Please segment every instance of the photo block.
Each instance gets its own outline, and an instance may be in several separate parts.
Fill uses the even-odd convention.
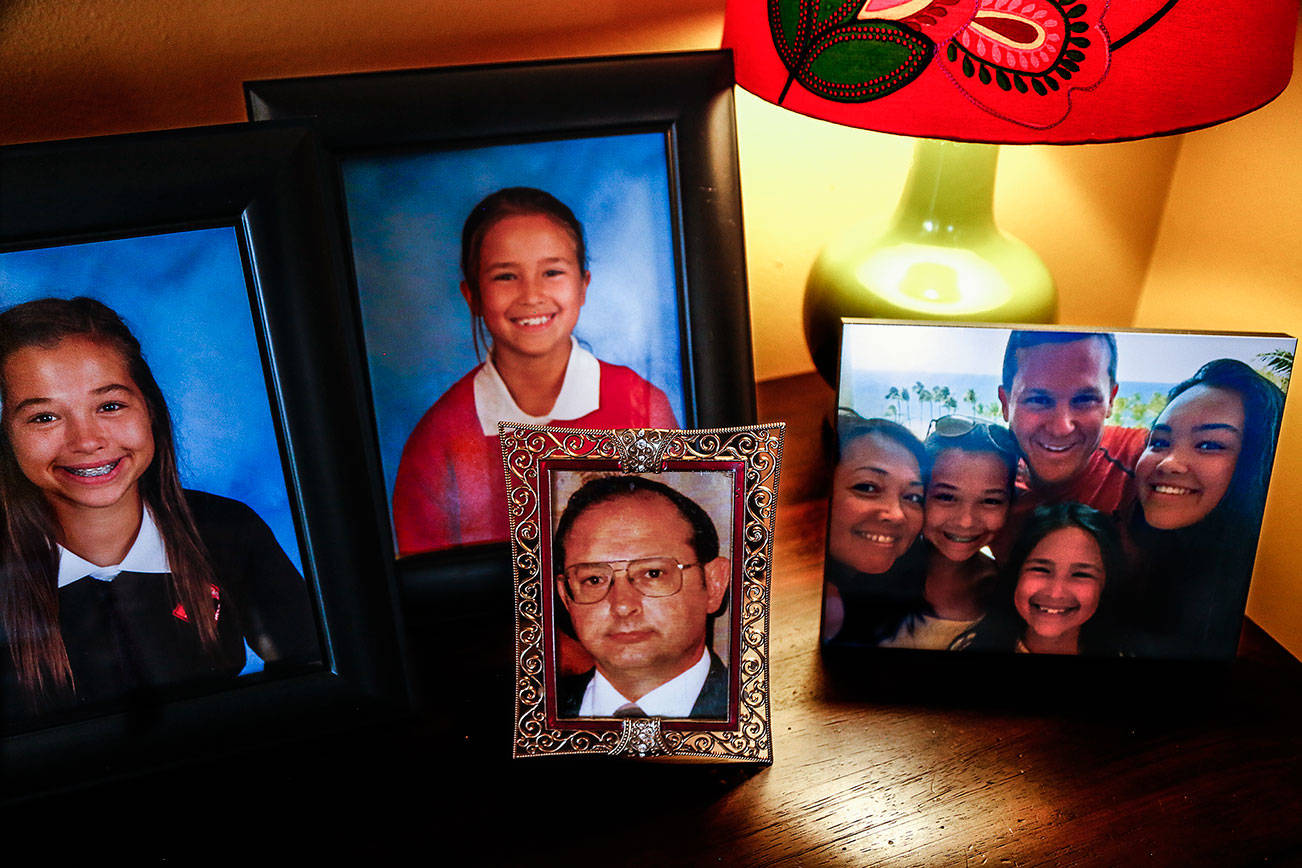
[[[1296,343],[1282,335],[1009,328],[847,320],[843,325],[834,468],[831,484],[821,637],[825,650],[859,648],[1188,661],[1232,661],[1237,646]]]
[[[514,576],[517,635],[515,757],[580,754],[683,760],[771,762],[767,636],[769,587],[783,424],[691,431],[656,429],[583,430],[501,424]]]

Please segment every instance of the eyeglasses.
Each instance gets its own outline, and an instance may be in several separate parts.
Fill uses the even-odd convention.
[[[568,567],[561,574],[571,600],[579,604],[595,604],[605,599],[609,593],[617,573],[624,572],[631,586],[645,596],[654,598],[672,596],[681,590],[684,569],[701,565],[679,563],[669,557],[651,557],[628,561],[574,564]]]
[[[941,438],[957,438],[965,436],[978,430],[997,450],[1013,455],[1019,455],[1019,450],[1015,439],[1009,430],[1001,426],[993,425],[963,416],[951,415],[930,420],[927,435],[928,439],[934,433]]]

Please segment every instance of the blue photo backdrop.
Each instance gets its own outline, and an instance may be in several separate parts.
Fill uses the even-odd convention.
[[[664,133],[642,133],[510,144],[437,152],[347,158],[343,165],[345,196],[383,470],[390,497],[403,444],[422,415],[449,387],[479,363],[472,341],[472,319],[460,292],[460,236],[465,217],[484,196],[506,186],[528,186],[547,190],[571,208],[586,230],[591,282],[574,336],[601,360],[630,367],[665,392],[680,424],[686,424],[678,271],[674,250],[675,224]]]
[[[301,574],[301,561],[235,229],[225,227],[19,251],[0,254],[0,309],[40,297],[92,296],[116,310],[140,342],[145,357],[167,401],[175,429],[182,485],[236,499],[253,508],[265,520]]]

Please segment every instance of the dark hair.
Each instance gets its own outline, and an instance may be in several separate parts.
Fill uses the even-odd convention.
[[[84,297],[70,299],[47,298],[21,303],[0,314],[0,509],[3,513],[4,539],[0,546],[0,614],[18,679],[32,699],[44,693],[58,693],[75,687],[59,624],[57,585],[57,518],[40,489],[23,474],[9,438],[11,404],[3,372],[12,354],[27,347],[53,348],[67,337],[83,337],[119,352],[148,409],[155,456],[138,481],[139,490],[158,527],[171,568],[174,593],[196,627],[205,651],[216,652],[215,606],[211,594],[213,572],[180,484],[172,425],[163,394],[144,359],[138,341],[116,313],[101,302]]]
[[[981,422],[974,422],[972,428],[963,434],[953,435],[943,435],[938,432],[930,433],[923,444],[926,451],[929,469],[927,479],[930,485],[930,473],[934,468],[936,459],[942,452],[953,449],[973,453],[989,453],[997,456],[1003,463],[1007,471],[1007,491],[1011,494],[1013,490],[1020,456],[1016,448],[1016,443],[1008,429],[1002,426]],[[1007,447],[1000,445],[1000,440],[1009,443]]]
[[[1259,514],[1264,507],[1268,482],[1283,411],[1284,396],[1279,388],[1240,360],[1218,359],[1204,364],[1193,376],[1171,388],[1167,394],[1168,402],[1195,386],[1206,386],[1230,390],[1239,395],[1243,404],[1245,427],[1242,444],[1234,472],[1225,495],[1205,520],[1220,521],[1227,517],[1246,517]]]
[[[1125,639],[1122,635],[1120,595],[1125,585],[1127,565],[1119,533],[1111,518],[1095,509],[1079,502],[1061,502],[1040,506],[1032,512],[1023,526],[1006,560],[999,565],[998,585],[992,595],[993,604],[985,618],[970,631],[969,650],[1012,651],[1025,630],[1025,623],[1014,606],[1014,595],[1023,565],[1036,546],[1051,533],[1067,528],[1077,528],[1089,534],[1098,546],[1102,561],[1104,580],[1097,612],[1081,627],[1079,641],[1080,654],[1109,655],[1125,650]]]
[[[1114,335],[1104,332],[1072,332],[1015,330],[1010,333],[1004,354],[1001,385],[1007,391],[1011,391],[1014,378],[1018,369],[1017,351],[1047,344],[1061,344],[1090,339],[1096,339],[1102,342],[1108,354],[1108,375],[1110,383],[1116,384],[1117,354],[1117,347]]]
[[[1201,521],[1184,528],[1157,529],[1147,523],[1140,502],[1136,501],[1127,527],[1136,549],[1137,572],[1131,607],[1156,656],[1215,657],[1232,654],[1239,636],[1242,605],[1253,566],[1283,407],[1283,394],[1275,385],[1242,362],[1220,358],[1204,365],[1191,377],[1168,391],[1168,401],[1198,385],[1232,390],[1242,398],[1245,419],[1242,444],[1228,488],[1218,504]]]
[[[488,346],[481,310],[482,296],[478,281],[478,265],[483,238],[496,223],[509,216],[526,215],[539,215],[551,218],[563,227],[574,241],[576,258],[581,272],[587,273],[588,265],[583,227],[569,207],[545,191],[528,187],[508,187],[489,194],[472,209],[464,222],[461,241],[461,268],[468,291],[473,325],[473,337],[476,354]]]
[[[572,526],[585,512],[601,504],[618,498],[647,494],[663,497],[671,503],[691,528],[690,544],[700,564],[708,563],[719,556],[719,538],[713,522],[703,508],[690,498],[667,485],[657,481],[638,476],[627,475],[602,477],[590,480],[571,495],[559,521],[553,543],[553,563],[562,568],[565,563],[565,543]]]
[[[872,434],[878,434],[904,447],[914,456],[918,463],[921,474],[925,479],[929,468],[929,459],[928,454],[921,440],[906,427],[890,420],[879,418],[865,418],[854,411],[844,407],[838,409],[834,463],[838,463],[852,442]]]
[[[827,641],[837,645],[874,645],[893,636],[907,617],[930,610],[923,596],[926,558],[922,542],[916,541],[886,572],[879,574],[862,574],[828,556],[825,568],[825,581],[835,586],[841,595],[845,620],[840,631]],[[869,435],[879,435],[905,448],[917,461],[921,478],[926,479],[929,469],[928,455],[921,440],[903,425],[881,418],[865,418],[850,408],[840,407],[837,414],[836,437],[831,449],[834,467],[853,443]]]

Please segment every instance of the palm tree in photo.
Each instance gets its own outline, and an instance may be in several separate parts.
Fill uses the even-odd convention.
[[[933,388],[933,394],[935,403],[943,410],[950,406],[951,398],[951,389],[946,385],[940,385]]]
[[[1265,368],[1264,374],[1286,392],[1291,378],[1291,372],[1294,361],[1294,353],[1286,350],[1274,350],[1258,354],[1255,358],[1260,361]]]
[[[1123,424],[1123,421],[1130,405],[1130,399],[1123,395],[1118,394],[1114,399],[1111,412],[1109,416],[1109,420],[1119,425]]]
[[[919,380],[913,385],[913,390],[918,400],[918,404],[920,417],[924,411],[924,402],[929,402],[931,398],[930,390]]]
[[[900,399],[900,392],[897,387],[892,386],[884,397],[886,401],[894,401],[896,403],[888,408],[894,410],[894,416],[899,417],[900,409],[899,403]]]

